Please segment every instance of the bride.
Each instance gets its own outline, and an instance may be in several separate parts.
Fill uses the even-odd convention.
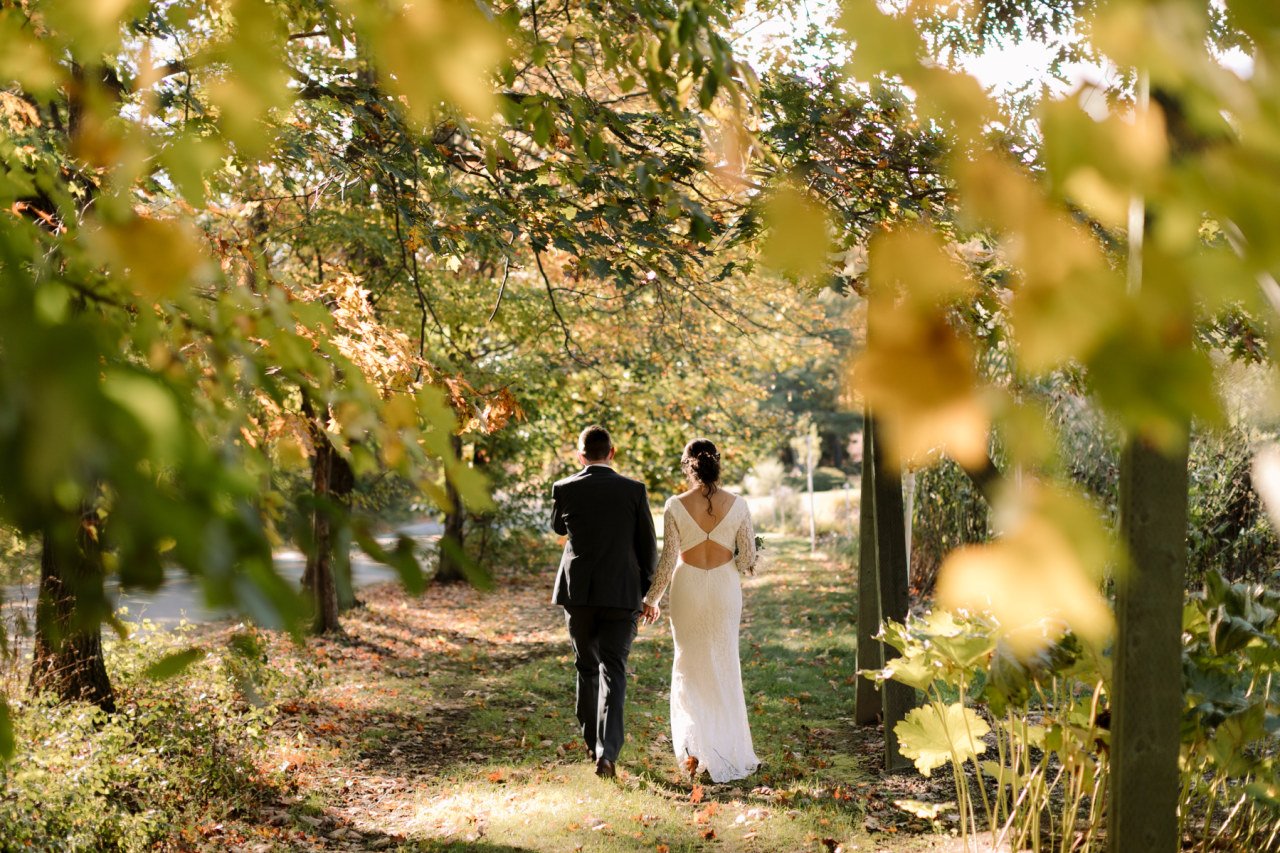
[[[746,501],[719,488],[720,460],[715,444],[706,439],[694,439],[685,447],[680,464],[692,488],[668,500],[664,509],[664,544],[653,582],[644,602],[644,617],[652,624],[659,616],[658,602],[670,582],[670,616],[674,645],[670,711],[674,753],[695,779],[705,770],[716,784],[748,777],[760,764],[754,753],[742,685],[739,655],[739,627],[742,605],[739,571],[752,572],[757,560],[754,533]]]

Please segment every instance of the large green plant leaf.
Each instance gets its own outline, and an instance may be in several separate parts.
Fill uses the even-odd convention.
[[[937,705],[914,709],[894,728],[903,755],[913,760],[916,767],[923,775],[930,776],[933,770],[951,761],[963,762],[985,752],[987,744],[981,740],[990,730],[986,722],[972,710],[957,702],[939,710]]]

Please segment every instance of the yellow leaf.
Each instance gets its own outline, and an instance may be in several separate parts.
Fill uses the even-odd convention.
[[[123,22],[134,15],[137,7],[141,5],[140,0],[48,0],[40,6],[48,24],[73,55],[82,59],[100,61],[103,54],[111,53],[121,40]]]
[[[411,397],[404,395],[396,395],[383,406],[383,422],[389,430],[397,430],[415,427],[417,425],[419,412],[415,400]]]
[[[844,0],[840,26],[856,44],[850,58],[849,69],[855,79],[870,81],[882,73],[897,74],[913,69],[924,45],[912,22],[904,15],[888,15],[881,11],[876,0]]]
[[[405,100],[410,116],[423,128],[433,123],[443,102],[484,122],[493,114],[496,102],[492,74],[507,52],[498,24],[488,19],[472,0],[392,0],[387,4],[361,0],[348,0],[344,5],[355,12],[361,27],[372,38],[370,56],[388,74],[388,86]]]
[[[917,769],[925,776],[930,776],[933,770],[950,762],[959,765],[985,752],[987,745],[982,739],[990,730],[989,725],[975,712],[957,702],[940,708],[934,705],[913,709],[894,728],[903,755],[912,759]]]
[[[973,287],[964,270],[956,261],[939,234],[932,229],[921,225],[906,225],[890,231],[878,233],[870,243],[868,274],[870,285],[883,297],[900,294],[908,301],[918,305],[940,305],[971,292]]]
[[[271,110],[285,107],[293,100],[289,88],[289,73],[283,62],[286,51],[285,32],[272,6],[263,0],[232,0],[230,12],[234,20],[233,33],[214,55],[229,65],[229,73],[210,82],[208,88],[209,96],[218,107],[218,121],[223,130],[241,150],[249,154],[259,153],[272,141],[264,121]]]
[[[1080,226],[1061,215],[1046,214],[1025,222],[1017,239],[1005,242],[1008,258],[1023,274],[1015,283],[1011,312],[1017,352],[1025,369],[1035,374],[1052,369],[1069,361],[1086,359],[1114,328],[1125,290],[1117,272],[1105,261],[1097,244]]]
[[[830,245],[830,225],[826,210],[801,188],[786,181],[774,191],[766,203],[764,220],[767,231],[763,246],[763,259],[767,265],[783,273],[800,278],[810,278],[822,275],[827,270]]]
[[[0,91],[0,116],[5,117],[12,133],[19,133],[30,127],[39,127],[41,123],[39,114],[35,107],[22,98],[9,92]]]
[[[296,436],[290,434],[283,437],[276,445],[276,456],[278,464],[283,468],[289,470],[296,470],[306,467],[308,455],[306,449]]]
[[[161,299],[172,296],[191,280],[209,262],[203,245],[190,226],[180,221],[140,216],[134,216],[122,223],[100,223],[86,231],[86,239],[99,248],[118,274],[128,280],[136,293],[146,298]]]
[[[1130,199],[1130,195],[1111,185],[1095,168],[1081,167],[1072,172],[1067,178],[1063,187],[1065,194],[1091,216],[1102,224],[1118,232],[1126,226]]]
[[[59,83],[61,76],[57,63],[49,51],[57,46],[38,38],[17,9],[0,9],[0,66],[0,79],[16,81],[21,88],[32,96],[50,95]]]
[[[974,347],[954,329],[947,319],[948,304],[972,288],[962,268],[946,250],[942,240],[925,228],[909,227],[878,237],[870,245],[868,328],[867,347],[852,365],[852,383],[882,424],[888,460],[895,466],[920,462],[940,452],[947,454],[966,467],[981,467],[987,459],[990,417],[984,397],[980,394]]]
[[[964,547],[950,553],[939,570],[937,600],[945,608],[990,612],[1000,625],[1015,653],[1028,657],[1055,641],[1068,628],[1099,649],[1112,634],[1113,615],[1099,587],[1102,574],[1117,553],[1094,508],[1072,494],[1032,481],[1023,495],[1004,496],[997,512],[1009,517],[1004,534],[989,544]]]

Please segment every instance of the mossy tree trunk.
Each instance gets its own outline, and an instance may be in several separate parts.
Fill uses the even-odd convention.
[[[100,520],[92,507],[86,504],[76,522],[75,536],[59,536],[47,529],[42,536],[41,572],[36,609],[36,627],[33,658],[29,681],[32,692],[52,692],[64,701],[88,701],[108,712],[115,711],[114,691],[106,669],[101,636],[101,617],[105,602]]]

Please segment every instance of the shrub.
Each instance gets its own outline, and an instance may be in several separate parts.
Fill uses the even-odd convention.
[[[1217,571],[1230,580],[1267,581],[1280,566],[1280,539],[1268,521],[1251,481],[1251,460],[1258,437],[1238,426],[1217,430],[1197,430],[1192,434],[1188,466],[1188,559],[1186,581],[1188,588],[1199,587],[1210,572]],[[939,566],[946,554],[959,545],[982,541],[988,537],[988,506],[964,472],[949,459],[917,473],[911,561],[912,582],[921,593],[931,589]],[[1054,413],[1058,421],[1062,474],[1107,510],[1113,523],[1118,520],[1119,488],[1119,440],[1081,399],[1068,397],[1055,403]]]
[[[113,643],[108,655],[117,691],[119,711],[111,716],[86,703],[55,704],[43,698],[20,702],[10,698],[19,750],[8,766],[0,766],[0,848],[48,850],[148,850],[160,845],[193,846],[198,839],[175,839],[182,828],[215,823],[270,796],[274,779],[257,765],[264,734],[273,717],[272,701],[302,690],[301,681],[267,665],[255,632],[240,632],[224,647],[213,650],[182,675],[160,682],[145,675],[148,667],[192,642],[191,630],[153,631],[144,626],[131,641]]]
[[[1110,661],[1068,635],[1028,662],[1013,657],[1001,642],[999,627],[990,618],[937,612],[882,626],[885,641],[902,653],[882,670],[870,673],[879,683],[890,678],[920,690],[925,702],[895,728],[903,752],[925,776],[941,766],[949,768],[955,780],[961,833],[974,836],[984,825],[998,849],[1096,849],[1100,845],[1109,772]],[[1272,849],[1280,835],[1280,770],[1275,761],[1280,745],[1271,711],[1273,681],[1280,668],[1280,595],[1256,585],[1232,584],[1211,570],[1202,593],[1193,597],[1184,613],[1183,654],[1185,705],[1182,735],[1180,818],[1184,835],[1197,834],[1203,847]]]
[[[912,549],[910,557],[910,576],[913,587],[921,594],[932,589],[941,562],[950,551],[962,545],[985,541],[988,537],[988,509],[985,500],[962,469],[949,459],[916,473],[914,508],[912,523]]]
[[[1189,462],[1189,499],[1187,580],[1189,585],[1197,585],[1216,570],[1229,579],[1264,581],[1272,576],[1280,559],[1280,542],[1262,507],[1259,497],[1252,487],[1251,473],[1253,444],[1242,429],[1196,433]]]
[[[814,469],[813,479],[815,491],[826,491],[843,487],[848,480],[848,475],[839,468],[824,466]]]

